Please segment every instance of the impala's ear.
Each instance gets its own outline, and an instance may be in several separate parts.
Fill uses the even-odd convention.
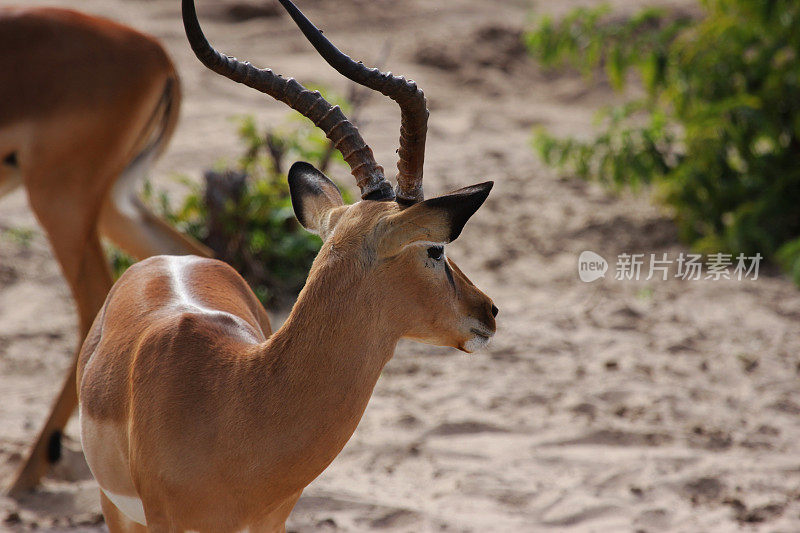
[[[460,189],[450,193],[415,204],[392,216],[386,221],[387,225],[386,230],[381,239],[378,252],[379,256],[388,257],[396,254],[406,245],[421,241],[437,243],[447,243],[457,239],[467,221],[484,202],[493,186],[493,182],[486,182]]]
[[[295,162],[288,172],[288,180],[293,208],[296,216],[299,221],[307,230],[319,234],[324,240],[329,232],[329,222],[331,210],[344,205],[340,191],[334,183],[310,164],[305,162]]]

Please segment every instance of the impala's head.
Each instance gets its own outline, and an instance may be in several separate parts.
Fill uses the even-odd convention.
[[[295,213],[303,226],[319,234],[325,242],[319,257],[334,255],[350,264],[360,277],[361,285],[377,292],[371,296],[385,299],[393,322],[402,326],[402,335],[430,343],[451,346],[470,352],[485,345],[494,332],[497,309],[489,298],[477,289],[446,254],[445,245],[458,237],[467,221],[484,202],[492,186],[490,181],[424,201],[422,179],[428,112],[424,95],[413,81],[369,68],[342,53],[288,0],[279,0],[309,41],[329,64],[352,81],[378,91],[396,101],[401,108],[401,130],[396,191],[392,188],[357,129],[336,106],[332,106],[317,91],[310,92],[292,78],[285,79],[273,73],[223,55],[212,48],[200,29],[193,0],[183,0],[183,15],[186,34],[197,57],[211,70],[261,91],[287,104],[311,120],[323,130],[348,163],[360,189],[363,201],[345,206],[337,187],[326,177],[307,163],[296,163],[288,174]]]
[[[390,322],[400,328],[400,334],[428,343],[449,346],[472,352],[486,345],[495,331],[495,317],[498,312],[491,299],[473,285],[446,253],[446,245],[458,237],[467,221],[484,202],[492,186],[491,182],[464,188],[445,195],[404,206],[394,201],[362,201],[352,205],[345,205],[335,184],[308,163],[296,163],[289,172],[289,181],[294,209],[298,219],[305,228],[320,235],[325,243],[314,268],[324,268],[324,262],[334,262],[334,268],[347,270],[361,287],[359,291],[388,311]]]

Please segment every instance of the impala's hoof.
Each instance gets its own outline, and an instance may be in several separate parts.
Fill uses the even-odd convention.
[[[56,463],[62,456],[62,432],[59,430],[55,430],[48,439],[47,452],[47,459],[50,464]]]

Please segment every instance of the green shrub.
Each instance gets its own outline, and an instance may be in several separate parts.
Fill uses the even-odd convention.
[[[215,169],[206,171],[203,184],[199,184],[184,177],[177,177],[189,190],[180,205],[174,205],[164,191],[157,191],[146,181],[142,197],[152,209],[179,229],[210,247],[218,258],[230,264],[246,279],[263,304],[274,307],[289,305],[303,285],[310,266],[321,244],[321,240],[301,227],[294,216],[285,172],[289,163],[299,159],[310,161],[320,168],[325,168],[330,160],[344,163],[339,152],[330,149],[330,144],[322,132],[302,120],[294,120],[279,129],[261,131],[252,116],[238,118],[238,134],[243,144],[243,155],[233,163],[219,163]],[[119,276],[133,261],[116,247],[108,246],[115,275]],[[353,200],[343,187],[342,192],[347,202]]]
[[[29,249],[36,234],[35,230],[31,228],[21,227],[10,227],[0,232],[0,236],[3,237],[25,249]]]
[[[530,53],[548,66],[571,65],[594,77],[601,66],[614,87],[622,90],[630,73],[636,74],[646,88],[646,96],[600,112],[598,123],[601,132],[591,140],[558,139],[541,129],[534,134],[534,145],[546,163],[572,170],[581,177],[594,178],[615,187],[651,185],[658,200],[670,207],[682,238],[702,252],[760,253],[782,264],[800,284],[800,30],[800,3],[787,0],[703,0],[698,17],[650,9],[630,18],[611,18],[607,9],[578,9],[557,23],[546,17],[525,37]]]
[[[128,268],[134,264],[136,260],[114,244],[113,242],[103,239],[103,246],[105,254],[109,261],[113,279],[117,280]]]

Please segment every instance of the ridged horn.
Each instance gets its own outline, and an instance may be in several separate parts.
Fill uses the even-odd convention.
[[[182,12],[185,31],[193,51],[200,61],[211,70],[236,82],[246,85],[283,102],[309,119],[324,132],[342,154],[358,184],[363,199],[376,200],[395,200],[395,193],[384,175],[383,168],[376,163],[372,150],[365,142],[355,126],[349,121],[340,108],[327,102],[318,91],[310,91],[292,78],[285,79],[269,69],[260,69],[247,62],[243,62],[218,52],[209,43],[201,29],[193,0],[182,0]]]
[[[382,93],[399,104],[401,111],[401,127],[397,181],[397,200],[406,204],[419,202],[424,199],[422,183],[428,111],[424,94],[413,81],[368,67],[351,59],[328,40],[316,26],[289,0],[279,0],[312,45],[329,64],[340,73],[355,82]]]

